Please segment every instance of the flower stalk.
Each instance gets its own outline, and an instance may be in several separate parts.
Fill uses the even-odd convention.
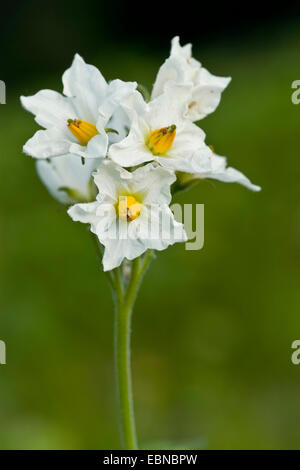
[[[123,274],[120,269],[114,270],[115,278],[115,286],[114,288],[116,304],[115,325],[115,363],[117,387],[117,393],[119,405],[119,412],[122,446],[127,450],[137,450],[138,446],[135,423],[132,386],[131,365],[131,323],[134,304],[145,272],[153,256],[152,250],[150,250],[142,257],[136,258],[132,263],[131,276],[125,291]]]
[[[122,446],[127,450],[138,450],[138,445],[134,414],[131,367],[131,323],[134,304],[145,273],[151,261],[155,256],[153,250],[149,250],[142,256],[137,258],[131,262],[130,269],[130,275],[128,279],[128,267],[126,265],[127,273],[124,271],[123,266],[106,272],[107,278],[112,290],[115,306],[114,356],[117,391],[117,398],[119,406],[119,422]],[[92,233],[92,238],[96,248],[98,256],[102,257],[103,252],[102,247],[97,238]]]
[[[119,405],[119,414],[121,437],[123,447],[127,450],[134,450],[138,449],[135,425],[132,388],[131,365],[131,322],[133,307],[133,301],[128,300],[126,295],[118,296],[118,300],[116,305],[115,324],[115,367],[117,387],[117,397]]]

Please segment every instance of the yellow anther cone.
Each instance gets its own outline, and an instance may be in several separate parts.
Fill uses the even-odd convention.
[[[155,130],[150,134],[149,141],[149,146],[152,151],[157,154],[163,154],[169,150],[172,146],[176,135],[176,128],[175,124],[170,126],[166,127]]]
[[[118,210],[118,214],[121,219],[129,222],[136,219],[140,214],[141,210],[141,203],[137,201],[137,199],[133,196],[121,196],[119,199]]]
[[[92,124],[86,121],[81,120],[77,119],[69,119],[67,124],[68,128],[73,135],[83,144],[87,144],[93,137],[99,133],[95,125]]]

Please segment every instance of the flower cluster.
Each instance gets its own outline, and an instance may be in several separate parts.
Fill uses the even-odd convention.
[[[198,179],[211,178],[226,182],[237,182],[255,191],[261,189],[251,183],[247,177],[237,170],[227,166],[225,157],[217,155],[205,142],[205,133],[195,122],[213,112],[219,104],[222,92],[230,82],[230,78],[218,77],[211,74],[192,56],[190,44],[181,47],[178,36],[172,40],[171,54],[158,71],[150,99],[146,100],[139,90],[137,83],[114,80],[108,84],[97,68],[84,62],[77,54],[71,66],[63,75],[63,94],[50,90],[43,90],[32,96],[20,98],[23,106],[35,115],[36,122],[42,127],[24,146],[24,152],[37,159],[37,172],[52,195],[62,203],[70,205],[68,212],[73,220],[91,224],[91,229],[105,248],[103,259],[104,270],[111,270],[120,265],[125,258],[131,260],[141,255],[148,249],[162,250],[171,244],[188,239],[183,225],[176,221],[169,207],[173,188],[181,188]]]

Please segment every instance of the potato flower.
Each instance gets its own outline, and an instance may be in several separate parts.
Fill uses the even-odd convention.
[[[169,85],[176,84],[192,84],[192,93],[188,105],[186,116],[193,121],[197,121],[215,111],[220,101],[222,91],[227,87],[231,80],[231,77],[220,77],[213,75],[206,69],[202,67],[201,63],[192,57],[191,44],[187,44],[181,47],[178,36],[177,36],[172,39],[171,53],[159,70],[152,91],[152,100],[162,94]]]
[[[118,128],[109,129],[109,121],[114,118],[114,113],[118,110],[120,103],[132,93],[136,87],[136,83],[117,80],[107,83],[98,69],[92,65],[87,64],[77,53],[71,66],[63,75],[63,95],[53,90],[42,90],[32,96],[22,96],[21,101],[24,108],[34,114],[36,122],[46,129],[37,131],[33,137],[27,141],[23,148],[24,153],[39,159],[45,159],[70,154],[85,158],[105,158],[109,141],[106,131],[112,130],[118,133],[121,139],[125,131],[124,125]]]
[[[190,43],[181,47],[178,36],[172,40],[171,54],[159,70],[151,94],[145,92],[145,88],[134,83],[117,80],[107,83],[98,69],[87,63],[76,53],[71,67],[63,74],[63,94],[50,90],[43,90],[32,96],[20,98],[23,106],[34,115],[37,123],[42,127],[23,147],[25,153],[35,158],[38,174],[52,196],[60,202],[69,206],[68,213],[72,220],[88,224],[106,275],[111,287],[115,304],[115,361],[122,444],[128,450],[138,449],[133,406],[130,360],[130,337],[133,306],[143,277],[156,251],[161,251],[177,242],[186,242],[187,236],[184,225],[176,220],[170,206],[174,194],[190,187],[202,179],[209,178],[230,183],[238,183],[254,191],[259,191],[260,187],[254,184],[241,172],[227,165],[226,158],[216,154],[205,142],[205,133],[195,122],[213,112],[219,104],[222,92],[230,82],[230,78],[218,77],[211,74],[192,56]],[[181,207],[171,207],[180,217]]]
[[[105,247],[103,262],[104,271],[112,270],[120,265],[124,259],[133,260],[149,249],[162,250],[177,242],[186,241],[187,237],[182,224],[176,221],[169,207],[171,199],[170,185],[176,180],[174,173],[155,164],[149,164],[130,172],[110,161],[105,160],[94,175],[94,180],[99,192],[94,202],[77,204],[69,208],[68,212],[73,220],[91,224],[91,230]]]

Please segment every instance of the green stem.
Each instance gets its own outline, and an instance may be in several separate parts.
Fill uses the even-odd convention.
[[[120,418],[121,435],[123,446],[126,450],[136,450],[138,447],[135,426],[132,389],[131,366],[130,358],[131,354],[130,340],[131,332],[131,322],[133,307],[142,278],[152,257],[150,250],[143,259],[138,258],[133,261],[132,268],[132,272],[126,293],[119,296],[117,295],[118,301],[116,305],[115,334],[115,361]]]
[[[131,321],[133,308],[138,291],[143,277],[149,264],[153,257],[153,250],[148,250],[144,256],[135,259],[132,263],[132,267],[130,279],[126,290],[125,288],[126,284],[123,271],[122,266],[111,271],[106,271],[106,275],[112,290],[116,308],[115,325],[115,364],[117,384],[117,389],[119,405],[121,436],[123,447],[127,450],[134,450],[138,449],[135,426],[133,401],[132,390],[131,365],[130,358],[131,348],[130,344],[131,330]],[[96,236],[92,233],[92,239],[99,257],[101,259],[103,255],[103,249]]]

